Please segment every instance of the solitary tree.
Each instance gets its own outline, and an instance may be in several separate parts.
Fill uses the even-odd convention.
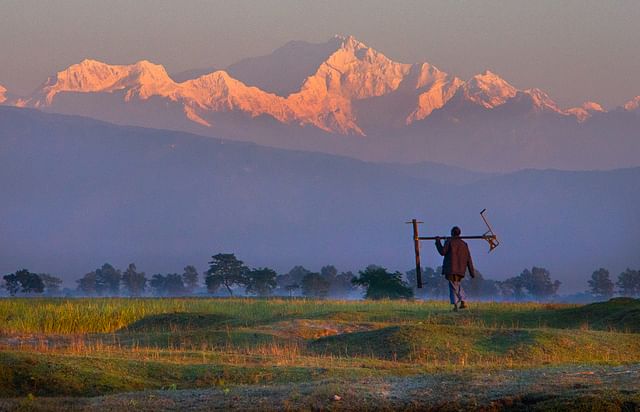
[[[592,273],[591,279],[588,282],[590,289],[590,293],[595,297],[602,299],[608,299],[613,296],[614,290],[614,284],[611,280],[609,271],[603,268],[600,268]]]
[[[525,287],[521,277],[517,275],[516,277],[512,277],[505,280],[497,282],[498,293],[505,299],[511,300],[513,299],[517,300],[524,299],[526,295]]]
[[[122,281],[123,285],[128,292],[130,296],[140,296],[144,292],[147,282],[146,276],[144,272],[138,272],[135,264],[131,263],[122,275]]]
[[[16,272],[22,286],[22,292],[27,294],[34,293],[43,293],[44,291],[45,285],[41,278],[35,273],[32,273],[25,269]]]
[[[338,272],[335,266],[331,265],[327,265],[325,266],[321,267],[320,274],[326,278],[331,281],[333,279],[338,275]]]
[[[112,265],[105,263],[103,266],[95,271],[96,275],[96,289],[97,293],[104,295],[111,295],[113,296],[118,295],[120,286],[121,276],[121,272],[113,267]]]
[[[352,272],[343,272],[339,273],[336,267],[332,265],[326,265],[321,268],[320,273],[329,283],[329,287],[328,296],[336,297],[340,298],[349,296],[355,289],[355,285],[350,282],[354,276]]]
[[[329,295],[340,298],[344,298],[349,297],[352,293],[356,291],[355,285],[351,282],[355,275],[350,271],[342,272],[336,275],[330,282]]]
[[[210,293],[214,293],[221,285],[225,286],[230,296],[233,295],[232,287],[236,285],[245,285],[248,268],[244,265],[242,261],[238,260],[234,254],[219,254],[212,256],[212,261],[208,263],[210,265],[205,281],[207,288]]]
[[[38,274],[44,285],[46,295],[55,295],[59,293],[62,282],[63,281],[59,278],[45,273]]]
[[[326,297],[329,291],[330,284],[328,280],[323,276],[319,273],[309,273],[304,276],[301,283],[302,292],[306,297],[322,298]]]
[[[178,295],[183,295],[185,292],[185,288],[181,274],[173,273],[166,275],[166,286],[165,286],[167,294],[175,296]]]
[[[441,273],[441,268],[435,270],[430,267],[422,268],[422,281],[423,287],[420,289],[417,288],[417,277],[415,269],[411,269],[405,273],[408,285],[414,290],[414,294],[420,297],[426,297],[428,296],[432,298],[443,297],[448,289],[448,285],[447,281]]]
[[[292,268],[286,275],[288,275],[289,276],[291,280],[301,282],[302,278],[308,274],[312,272],[301,265],[297,265]]]
[[[533,298],[540,300],[551,298],[556,294],[561,282],[557,280],[552,282],[548,269],[533,266],[531,271],[525,269],[520,275],[522,284]]]
[[[20,291],[21,287],[18,277],[14,274],[4,275],[3,278],[5,283],[4,284],[5,289],[6,289],[10,296],[14,296]]]
[[[277,274],[274,270],[267,268],[259,268],[248,271],[246,279],[246,294],[254,294],[260,296],[266,296],[271,295],[277,284],[276,280]]]
[[[86,295],[93,295],[97,293],[96,284],[96,271],[90,272],[86,274],[81,278],[76,281],[78,283],[77,290]]]
[[[191,293],[198,287],[198,277],[199,275],[195,267],[191,265],[187,265],[184,269],[182,276],[185,287],[188,292]]]
[[[640,271],[627,268],[625,271],[619,274],[616,284],[619,288],[620,294],[624,296],[631,297],[640,296]]]
[[[26,294],[37,293],[43,293],[45,287],[43,281],[37,274],[29,272],[27,269],[17,270],[14,274],[2,276],[5,281],[5,287],[11,296],[15,296],[19,291]]]
[[[278,287],[288,292],[291,297],[294,291],[300,289],[304,276],[311,272],[302,266],[294,266],[288,273],[278,276],[277,279]]]
[[[154,274],[151,278],[149,282],[149,285],[153,291],[154,294],[160,296],[165,294],[166,286],[166,278],[164,275],[160,274]]]
[[[157,274],[153,275],[149,283],[151,287],[154,291],[156,295],[165,296],[176,296],[181,295],[185,293],[185,289],[183,281],[181,275],[174,273],[165,275]]]
[[[406,282],[402,281],[402,274],[398,272],[391,273],[382,267],[372,265],[363,271],[359,271],[359,276],[351,281],[355,284],[366,288],[365,298],[374,300],[383,299],[390,299],[413,298],[413,291]]]

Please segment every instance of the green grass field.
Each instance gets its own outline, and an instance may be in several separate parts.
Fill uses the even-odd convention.
[[[554,410],[575,409],[604,410],[640,410],[640,300],[620,299],[584,306],[523,303],[475,303],[469,310],[453,313],[445,302],[382,301],[378,302],[269,299],[104,299],[0,299],[0,410],[118,410],[131,407],[144,410],[204,410],[234,408],[244,410],[426,410]]]

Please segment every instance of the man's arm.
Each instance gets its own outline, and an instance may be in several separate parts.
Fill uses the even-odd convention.
[[[436,239],[435,244],[438,251],[441,256],[445,256],[448,252],[450,247],[449,242],[450,241],[445,241],[444,247],[441,243],[441,239],[437,236]]]
[[[472,278],[475,278],[475,271],[472,260],[470,252],[468,251],[468,259],[467,266],[469,273]],[[468,248],[466,249],[468,250]]]

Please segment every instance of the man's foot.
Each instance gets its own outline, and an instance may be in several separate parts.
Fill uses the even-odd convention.
[[[466,309],[467,307],[466,303],[463,301],[461,301],[460,304],[459,308],[462,309]]]
[[[454,312],[457,312],[458,311],[458,307],[457,304],[454,304],[453,309]]]

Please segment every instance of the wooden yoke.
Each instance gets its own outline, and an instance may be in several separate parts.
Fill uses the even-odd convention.
[[[423,287],[421,266],[420,259],[420,241],[425,240],[432,240],[441,239],[446,240],[452,238],[449,236],[434,236],[420,237],[418,233],[418,224],[424,223],[413,218],[410,222],[405,222],[408,224],[412,224],[413,228],[413,235],[416,269],[416,284],[418,289]],[[481,239],[487,241],[489,245],[489,252],[493,251],[500,243],[497,237],[485,216],[486,209],[483,209],[480,214],[488,230],[483,235],[469,236],[460,236],[461,239]]]

